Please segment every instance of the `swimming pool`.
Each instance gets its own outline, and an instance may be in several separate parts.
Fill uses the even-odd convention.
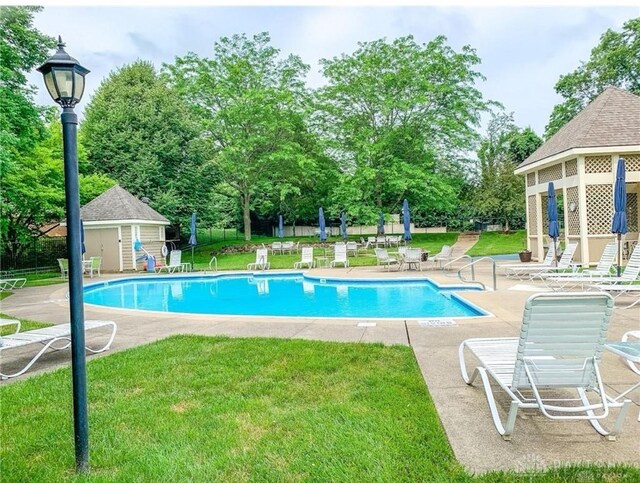
[[[448,289],[439,288],[428,279],[382,280],[345,280],[313,278],[298,273],[294,274],[196,276],[188,277],[150,277],[125,279],[95,284],[84,288],[84,299],[86,303],[117,308],[178,313],[232,315],[300,317],[393,318],[462,317],[486,315],[484,311],[466,301]],[[457,286],[451,288],[457,290],[463,289]]]

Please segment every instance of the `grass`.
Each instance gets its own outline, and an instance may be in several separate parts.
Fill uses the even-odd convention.
[[[89,362],[88,366],[92,472],[86,481],[301,481],[376,481],[417,480],[427,475],[437,480],[464,479],[464,472],[453,456],[411,351],[408,347],[330,343],[295,340],[210,338],[193,336],[179,336]],[[73,481],[73,442],[71,426],[70,370],[63,369],[1,388],[1,458],[3,481]]]
[[[211,257],[210,253],[218,251],[225,246],[242,245],[249,243],[257,245],[264,243],[267,247],[274,241],[281,241],[277,238],[261,237],[250,242],[242,240],[231,240],[217,242],[207,245],[198,245],[194,251],[194,269],[199,270],[206,270]],[[458,233],[435,233],[433,234],[415,234],[410,246],[428,250],[433,254],[439,252],[443,245],[455,243]],[[226,254],[217,254],[218,270],[245,270],[249,263],[255,262],[255,250],[248,253]],[[291,269],[296,261],[300,260],[301,254],[270,255],[269,260],[272,269]],[[373,250],[369,249],[358,256],[349,258],[350,266],[370,266],[375,265],[376,261]],[[301,245],[318,243],[318,239],[313,237],[305,238],[283,238],[282,241],[299,241]],[[184,249],[182,256],[183,261],[187,262],[191,261],[191,254],[189,249]],[[317,247],[314,250],[314,256],[323,256],[325,252],[323,248]],[[348,238],[353,241],[360,241],[360,236]],[[338,238],[334,237],[329,243],[336,242]]]
[[[482,232],[477,243],[466,253],[471,256],[487,256],[518,253],[526,247],[526,231],[521,230],[507,233],[499,232]]]
[[[474,481],[455,459],[412,353],[409,347],[274,339],[232,339],[224,337],[176,336],[155,343],[92,360],[88,363],[91,473],[82,477],[74,475],[70,369],[64,368],[0,388],[0,440],[0,470],[3,482],[18,481],[417,481]],[[481,481],[593,481],[638,481],[640,470],[626,466],[577,465],[524,476],[511,472],[488,473],[477,478]]]
[[[21,325],[20,332],[25,332],[31,330],[52,326],[54,324],[22,319],[20,319]],[[8,326],[0,326],[0,336],[8,335],[15,332],[15,325]],[[9,319],[15,319],[17,318],[10,315],[0,313],[0,318]],[[0,300],[6,298],[6,296],[11,295],[11,293],[7,292],[3,292]],[[2,295],[6,293],[8,295]]]

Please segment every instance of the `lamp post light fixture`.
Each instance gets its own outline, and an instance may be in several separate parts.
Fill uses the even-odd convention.
[[[77,116],[73,109],[82,97],[85,85],[84,78],[89,70],[81,66],[77,60],[68,55],[64,49],[65,45],[59,36],[56,53],[41,66],[37,70],[43,74],[46,87],[53,100],[63,108],[61,116],[63,135],[64,157],[65,195],[67,229],[67,249],[69,264],[69,293],[72,365],[74,432],[76,471],[82,473],[87,472],[89,468],[88,457],[89,453],[88,436],[87,398],[83,292],[83,278],[78,170],[77,141]]]

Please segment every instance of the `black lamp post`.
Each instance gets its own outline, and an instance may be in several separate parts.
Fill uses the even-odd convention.
[[[74,427],[76,468],[77,472],[87,472],[89,468],[88,459],[89,452],[88,437],[87,396],[83,296],[83,273],[82,260],[77,145],[77,116],[73,109],[82,97],[84,89],[84,77],[90,71],[81,66],[78,61],[67,54],[64,49],[65,45],[59,36],[58,51],[36,70],[43,74],[46,87],[53,100],[63,108],[61,118],[63,133],[65,190],[67,226],[67,248],[69,263],[69,291],[72,363]]]

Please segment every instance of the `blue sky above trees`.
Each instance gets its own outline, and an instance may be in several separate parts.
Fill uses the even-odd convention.
[[[191,51],[203,56],[211,56],[213,42],[221,37],[243,32],[251,35],[263,31],[270,32],[273,45],[286,54],[295,53],[312,66],[306,82],[315,88],[323,84],[318,65],[319,58],[329,58],[356,51],[358,41],[369,41],[384,37],[389,39],[411,34],[420,42],[426,42],[441,34],[447,37],[450,45],[457,50],[467,43],[476,49],[483,62],[479,69],[488,79],[479,86],[486,98],[502,102],[508,112],[514,111],[516,125],[529,126],[542,135],[553,106],[562,100],[552,89],[560,75],[573,70],[586,59],[605,29],[621,30],[623,22],[638,15],[638,9],[629,7],[591,7],[542,8],[468,7],[449,8],[431,7],[353,7],[339,8],[273,7],[109,8],[49,7],[35,16],[35,26],[48,35],[62,35],[70,52],[92,71],[88,78],[86,95],[90,96],[110,70],[139,59],[151,60],[157,67]],[[41,90],[36,98],[39,104],[49,104],[48,96]],[[40,87],[39,75],[33,75],[32,82]]]

